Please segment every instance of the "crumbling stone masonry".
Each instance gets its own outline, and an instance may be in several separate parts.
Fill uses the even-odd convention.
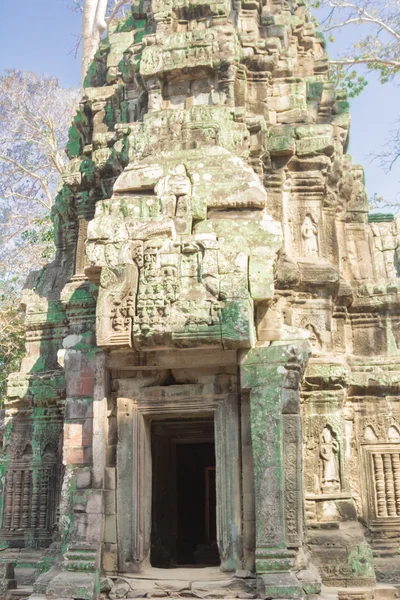
[[[70,131],[69,162],[54,210],[57,252],[55,261],[33,276],[25,292],[27,352],[20,372],[10,376],[1,467],[0,598],[73,599],[156,597],[322,599],[321,583],[336,589],[339,600],[396,598],[400,582],[400,356],[399,229],[391,215],[369,215],[361,167],[353,166],[346,152],[350,119],[345,95],[330,84],[324,42],[307,16],[303,0],[152,0],[133,1],[130,17],[116,23],[89,68],[82,101]]]

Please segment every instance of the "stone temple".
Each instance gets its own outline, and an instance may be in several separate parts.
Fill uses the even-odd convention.
[[[346,155],[350,121],[346,97],[329,80],[324,41],[308,17],[303,0],[134,0],[128,17],[115,23],[90,66],[80,107],[70,131],[69,164],[53,211],[58,255],[53,263],[30,277],[22,299],[26,308],[26,353],[20,373],[10,375],[1,463],[0,598],[79,600],[130,598],[221,598],[377,600],[398,598],[400,582],[400,330],[399,228],[391,215],[369,214],[362,169]]]

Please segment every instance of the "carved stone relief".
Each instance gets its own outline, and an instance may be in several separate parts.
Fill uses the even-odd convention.
[[[317,225],[310,214],[307,214],[303,222],[301,229],[302,241],[303,255],[307,257],[316,257],[319,255],[318,238],[318,230]]]
[[[336,491],[340,491],[339,457],[339,445],[335,434],[330,426],[325,426],[320,437],[320,466],[321,474],[320,478],[321,482],[321,489],[323,493],[328,493]]]

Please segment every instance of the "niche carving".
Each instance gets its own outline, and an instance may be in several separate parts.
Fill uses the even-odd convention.
[[[320,478],[321,484],[321,489],[322,493],[339,492],[341,487],[340,482],[339,459],[339,444],[331,427],[328,425],[323,428],[320,438],[320,468],[321,474]]]
[[[304,219],[301,229],[302,247],[304,257],[319,257],[318,230],[317,225],[310,214],[307,214]]]

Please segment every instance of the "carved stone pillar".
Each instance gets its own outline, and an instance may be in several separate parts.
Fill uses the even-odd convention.
[[[300,597],[302,592],[301,585],[289,571],[293,565],[295,552],[288,548],[300,545],[302,537],[301,462],[301,441],[300,420],[298,413],[298,389],[302,364],[307,358],[308,353],[307,344],[301,342],[295,345],[274,345],[264,348],[257,348],[247,352],[241,363],[241,383],[243,388],[250,390],[251,429],[254,465],[255,503],[256,521],[256,569],[262,583],[259,590],[263,598],[278,597]],[[285,465],[289,469],[286,474]]]

